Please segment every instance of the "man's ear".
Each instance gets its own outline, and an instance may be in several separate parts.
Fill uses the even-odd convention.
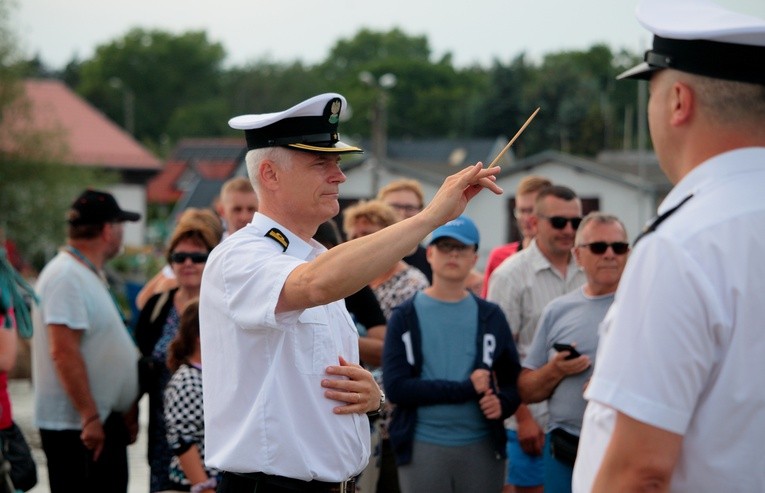
[[[280,179],[278,166],[274,162],[268,159],[263,159],[258,166],[258,175],[260,186],[267,190],[273,190],[277,188]]]
[[[116,223],[107,222],[103,224],[101,232],[101,237],[104,241],[109,242],[114,235],[114,228]]]
[[[687,84],[677,80],[673,85],[671,91],[670,106],[670,124],[674,126],[679,126],[688,123],[694,115],[696,100],[694,90]]]
[[[431,244],[426,247],[426,259],[430,265],[431,263],[432,265],[432,261],[433,249],[435,248],[434,244]]]
[[[536,211],[529,216],[529,223],[530,225],[533,229],[536,236],[536,232],[538,225],[539,220]],[[520,230],[520,223],[518,226]]]

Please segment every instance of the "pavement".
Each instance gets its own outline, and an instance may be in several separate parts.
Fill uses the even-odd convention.
[[[46,459],[42,450],[38,431],[34,426],[34,397],[31,379],[13,379],[7,382],[13,410],[13,419],[23,431],[32,451],[33,456],[37,465],[38,483],[29,493],[49,493]],[[137,441],[128,448],[129,472],[129,482],[128,493],[147,493],[149,489],[149,469],[146,457],[147,447],[148,407],[148,398],[144,397],[139,404],[140,412],[140,429]]]

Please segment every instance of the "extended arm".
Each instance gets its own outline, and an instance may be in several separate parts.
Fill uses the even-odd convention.
[[[633,492],[662,492],[669,491],[672,474],[678,459],[682,443],[682,436],[638,421],[618,411],[614,430],[599,471],[596,477],[593,489],[593,493],[604,493],[616,491],[628,493]]]
[[[357,291],[375,277],[384,272],[414,248],[428,234],[435,228],[460,214],[470,200],[485,187],[498,194],[502,191],[490,178],[498,172],[497,168],[485,169],[479,163],[448,177],[428,206],[417,215],[367,236],[337,246],[309,262],[300,265],[290,273],[281,292],[276,312],[282,312],[303,309],[328,303],[345,297]]]

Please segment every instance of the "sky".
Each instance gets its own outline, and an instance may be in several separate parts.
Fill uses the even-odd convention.
[[[651,36],[634,18],[635,0],[403,0],[368,1],[363,0],[17,0],[12,17],[21,50],[28,57],[39,55],[48,68],[61,69],[75,57],[84,61],[92,56],[96,47],[120,38],[132,28],[159,29],[177,34],[192,30],[206,30],[209,41],[221,43],[227,52],[227,66],[241,66],[258,61],[317,63],[325,59],[337,40],[352,38],[362,27],[383,32],[398,27],[410,36],[427,36],[434,60],[450,52],[455,65],[462,67],[477,64],[488,67],[496,60],[507,63],[523,52],[532,60],[539,60],[544,54],[565,50],[584,50],[596,43],[605,43],[615,50],[624,49],[640,54],[650,46]],[[740,11],[765,18],[765,0],[717,0],[721,4]]]

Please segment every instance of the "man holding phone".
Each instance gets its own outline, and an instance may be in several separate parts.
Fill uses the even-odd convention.
[[[553,185],[538,191],[531,220],[537,234],[528,247],[508,258],[491,275],[487,299],[498,304],[504,312],[511,329],[521,360],[526,356],[543,309],[553,299],[577,289],[587,281],[572,254],[576,231],[582,219],[581,202],[574,191],[565,186]],[[507,436],[508,472],[504,492],[525,493],[543,493],[544,475],[543,453],[547,418],[547,407],[545,402],[529,405],[522,404],[513,416],[505,422]]]
[[[524,402],[530,403],[548,400],[549,419],[547,424],[544,457],[545,491],[570,492],[573,468],[586,402],[583,397],[583,390],[591,375],[598,343],[598,328],[612,302],[628,256],[629,246],[624,225],[614,216],[594,211],[585,217],[577,230],[573,253],[587,280],[584,286],[549,303],[543,312],[533,340],[522,363],[523,369],[518,382],[519,391]]]

